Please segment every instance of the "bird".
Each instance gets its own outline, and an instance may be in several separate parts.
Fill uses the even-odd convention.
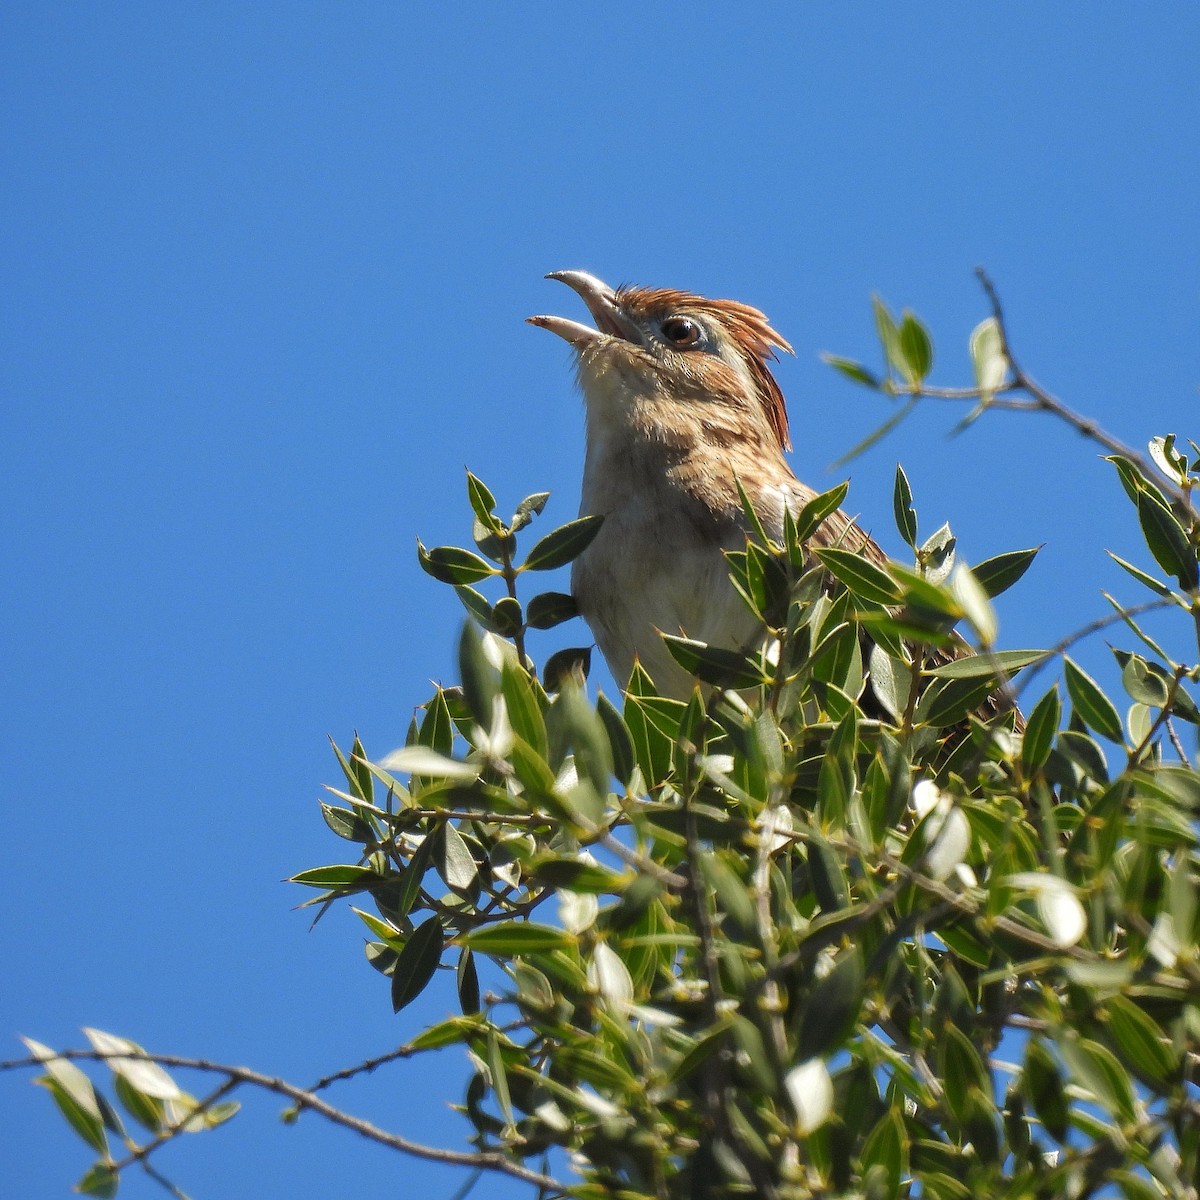
[[[795,476],[784,454],[790,447],[787,405],[769,364],[791,347],[760,310],[742,303],[670,288],[612,287],[584,270],[563,270],[548,274],[580,295],[594,324],[548,315],[530,316],[527,322],[558,335],[572,346],[586,413],[586,444],[580,514],[603,516],[598,534],[572,565],[572,594],[615,680],[624,687],[637,661],[663,695],[685,700],[696,682],[671,656],[660,634],[680,635],[722,648],[744,649],[764,628],[732,586],[725,551],[744,550],[750,527],[738,488],[744,489],[770,538],[783,543],[785,509],[794,514],[818,494]],[[812,535],[809,546],[841,546],[883,566],[889,556],[847,513],[837,509]]]

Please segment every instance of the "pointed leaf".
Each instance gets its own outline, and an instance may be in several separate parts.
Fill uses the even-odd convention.
[[[1026,572],[1041,548],[1040,546],[1032,548],[1004,553],[985,560],[972,568],[976,578],[988,597],[994,598],[1015,584]]]
[[[444,932],[440,918],[435,915],[429,918],[415,929],[398,956],[392,976],[391,995],[393,1010],[398,1012],[420,995],[433,976],[439,964],[444,943]]]
[[[562,526],[546,535],[533,546],[521,568],[523,570],[546,570],[559,567],[573,560],[587,548],[598,533],[604,518],[599,515],[589,515],[577,519]]]
[[[796,539],[800,542],[807,541],[827,517],[837,510],[845,499],[849,485],[847,481],[836,487],[814,497],[806,503],[794,517]]]
[[[1068,693],[1076,714],[1091,728],[1110,740],[1120,744],[1123,740],[1121,721],[1117,710],[1095,681],[1069,658],[1064,656],[1064,672]]]
[[[469,584],[498,573],[497,569],[476,554],[458,547],[442,546],[427,550],[418,540],[418,555],[420,564],[425,571],[439,581],[451,584]]]
[[[878,390],[881,384],[880,379],[860,363],[850,359],[827,353],[822,353],[820,357],[826,363],[850,379],[865,386]]]
[[[1041,769],[1049,755],[1054,738],[1057,733],[1061,714],[1061,704],[1056,685],[1042,697],[1029,715],[1023,737],[1021,755],[1023,768],[1028,775]]]
[[[905,368],[905,374],[911,384],[919,386],[929,373],[933,362],[933,348],[927,329],[911,310],[906,309],[903,314],[902,322],[899,331],[899,342]]]
[[[756,687],[765,681],[760,669],[744,654],[690,639],[663,634],[663,640],[673,659],[686,671],[707,683],[733,690]]]
[[[1164,505],[1145,491],[1140,491],[1137,498],[1138,516],[1146,542],[1154,558],[1163,569],[1176,577],[1183,589],[1194,589],[1200,582],[1200,571],[1195,550],[1173,513]]]
[[[913,497],[910,484],[902,467],[897,463],[893,496],[893,507],[896,526],[903,540],[912,548],[916,549],[917,527],[917,515],[912,505]]]
[[[887,573],[855,552],[836,548],[828,548],[815,550],[816,558],[853,593],[869,601],[885,604],[895,603],[900,597],[899,589]]]

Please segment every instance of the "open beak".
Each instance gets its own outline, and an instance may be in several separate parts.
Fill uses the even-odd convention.
[[[584,301],[595,323],[595,328],[562,317],[543,315],[527,317],[527,323],[546,329],[560,336],[580,350],[606,336],[641,344],[641,337],[636,326],[626,315],[618,300],[615,290],[596,277],[584,271],[568,270],[549,273],[546,278],[561,281],[573,289]]]

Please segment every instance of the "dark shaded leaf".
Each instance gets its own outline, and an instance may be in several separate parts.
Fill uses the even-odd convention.
[[[1138,492],[1137,501],[1139,521],[1147,544],[1154,558],[1163,569],[1176,577],[1183,588],[1190,590],[1200,584],[1200,565],[1197,561],[1196,551],[1175,516],[1165,504],[1144,490]]]
[[[855,946],[844,953],[829,972],[819,980],[806,1000],[800,1014],[796,1054],[798,1061],[804,1061],[818,1055],[827,1056],[841,1049],[843,1040],[854,1026],[862,1006],[865,980],[864,963],[861,947]]]
[[[562,649],[552,654],[545,664],[543,670],[543,681],[546,691],[552,693],[559,691],[570,677],[578,675],[586,679],[590,671],[592,647]]]
[[[419,996],[433,976],[439,964],[444,944],[444,932],[440,918],[435,915],[430,917],[415,929],[405,944],[397,959],[392,975],[391,998],[393,1009],[396,1013]]]
[[[588,515],[568,523],[546,535],[534,545],[522,565],[521,570],[546,570],[556,568],[570,562],[585,550],[599,532],[604,517],[597,515]]]
[[[565,593],[549,592],[534,596],[528,603],[526,609],[526,620],[529,626],[539,629],[548,629],[558,625],[578,615],[578,607],[573,596]]]
[[[608,737],[612,759],[613,773],[623,786],[628,786],[632,778],[635,764],[634,750],[631,735],[620,713],[604,695],[600,694],[597,699],[596,710],[603,724]]]
[[[663,640],[672,657],[684,670],[705,682],[724,688],[739,689],[755,687],[764,682],[762,671],[745,655],[733,650],[710,646],[698,641],[664,634]]]
[[[1039,1039],[1030,1039],[1026,1049],[1023,1078],[1024,1092],[1038,1118],[1051,1136],[1060,1142],[1065,1140],[1069,1127],[1069,1113],[1064,1083],[1056,1059]]]
[[[460,1006],[464,1015],[469,1015],[479,1012],[481,1007],[479,981],[472,950],[464,947],[460,954],[456,972],[456,981]]]

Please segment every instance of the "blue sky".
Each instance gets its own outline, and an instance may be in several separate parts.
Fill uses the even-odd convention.
[[[54,4],[10,10],[0,51],[2,276],[0,479],[6,709],[0,832],[3,1057],[19,1051],[16,1033],[77,1045],[81,1024],[120,1032],[155,1048],[246,1063],[302,1083],[403,1041],[454,1005],[449,980],[396,1018],[347,911],[310,932],[284,876],[343,854],[318,817],[320,784],[336,780],[326,734],[381,754],[397,745],[431,678],[449,677],[460,613],[449,592],[419,572],[413,544],[467,540],[464,465],[484,477],[507,509],[529,491],[552,490],[546,521],[575,515],[583,426],[565,345],[521,322],[534,311],[580,315],[577,300],[542,274],[560,268],[737,298],[764,308],[798,351],[777,372],[790,402],[797,474],[819,488],[840,481],[825,468],[891,411],[820,364],[821,350],[874,359],[870,293],[921,313],[936,337],[935,382],[967,383],[966,335],[987,312],[971,272],[982,263],[1000,286],[1023,364],[1050,388],[1133,445],[1172,431],[1197,438],[1197,281],[1200,277],[1200,19],[1194,6],[942,5],[736,6],[476,6]],[[903,461],[926,532],[950,519],[968,561],[1045,541],[1038,564],[999,608],[1005,646],[1047,645],[1106,610],[1099,589],[1139,599],[1102,550],[1143,558],[1131,515],[1096,447],[1046,420],[999,414],[946,441],[959,410],[928,403],[897,435],[852,465],[851,505],[894,553],[890,479]],[[342,1196],[407,1183],[406,1195],[451,1196],[462,1175],[399,1159],[310,1119],[284,1129],[275,1102],[246,1096],[248,1111],[223,1131],[174,1148],[160,1163],[195,1197]],[[24,1078],[0,1077],[0,1192],[36,1199],[65,1195],[89,1157]],[[462,1067],[399,1066],[337,1096],[351,1109],[424,1141],[457,1146],[464,1130],[442,1101],[460,1099]],[[536,654],[587,638],[580,628],[545,638]],[[1096,641],[1079,658],[1102,674],[1108,652]],[[131,1175],[123,1196],[165,1194]],[[523,1194],[493,1182],[489,1197]]]

